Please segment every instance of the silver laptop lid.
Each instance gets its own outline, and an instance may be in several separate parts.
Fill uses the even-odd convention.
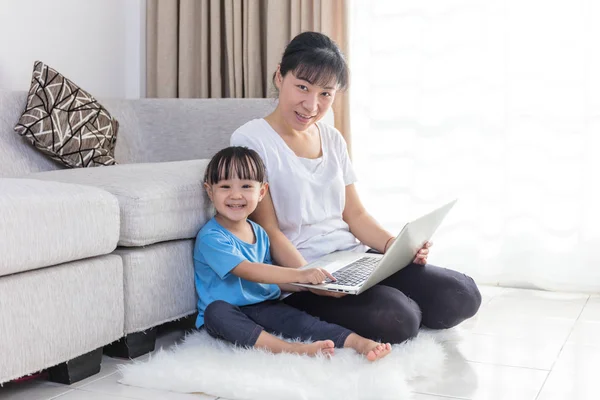
[[[386,253],[373,273],[363,284],[358,292],[361,293],[408,265],[413,261],[418,250],[430,239],[452,207],[456,204],[457,199],[452,201],[417,219],[406,224]]]

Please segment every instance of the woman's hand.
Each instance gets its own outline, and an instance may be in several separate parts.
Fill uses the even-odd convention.
[[[413,263],[417,264],[424,265],[427,263],[427,259],[429,252],[429,248],[434,244],[430,242],[426,242],[420,250],[418,251]]]
[[[297,283],[320,284],[324,282],[325,280],[329,279],[332,281],[336,280],[329,272],[322,268],[309,268],[311,269],[298,270],[299,276]]]

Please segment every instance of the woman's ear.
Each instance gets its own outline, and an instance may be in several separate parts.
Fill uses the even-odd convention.
[[[280,90],[283,81],[283,77],[281,73],[280,66],[280,64],[278,64],[277,69],[275,73],[275,84],[277,89]]]

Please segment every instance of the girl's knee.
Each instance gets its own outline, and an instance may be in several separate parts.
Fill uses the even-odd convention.
[[[229,303],[221,300],[217,300],[212,302],[208,305],[204,311],[204,324],[206,328],[209,333],[215,332],[216,328],[220,325],[221,321],[225,320],[224,316],[232,311],[236,307]]]

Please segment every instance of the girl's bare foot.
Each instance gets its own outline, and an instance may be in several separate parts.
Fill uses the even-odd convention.
[[[292,347],[289,352],[306,355],[313,356],[320,353],[331,357],[334,353],[335,345],[333,341],[329,340],[325,340],[323,341],[318,341],[311,343],[306,344],[300,343],[292,344]]]
[[[304,343],[290,343],[272,335],[272,334],[262,331],[253,347],[265,349],[274,353],[279,353],[283,352],[299,354],[305,354],[311,356],[321,353],[327,356],[332,356],[334,353],[335,343],[331,340],[318,341],[306,344]]]
[[[368,360],[372,362],[382,358],[388,355],[391,351],[391,345],[388,343],[382,344],[365,338],[353,333],[354,334],[349,335],[345,342],[344,347],[349,347],[355,349],[359,353],[365,355]]]

